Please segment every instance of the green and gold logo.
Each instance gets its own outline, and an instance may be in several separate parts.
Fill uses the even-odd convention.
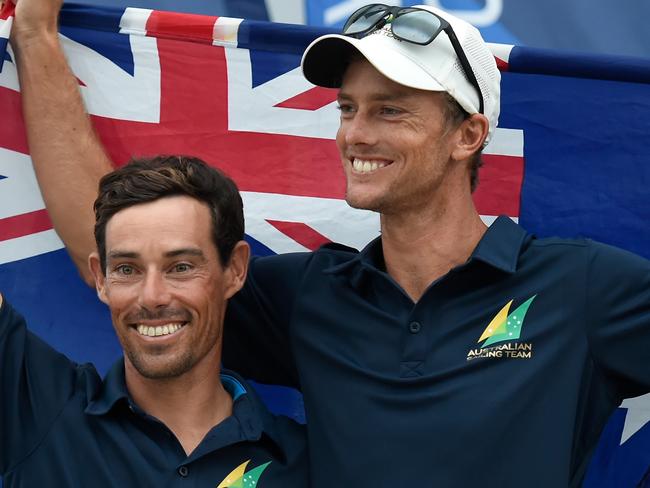
[[[467,356],[467,361],[482,358],[507,358],[528,359],[532,358],[532,344],[519,342],[520,335],[523,327],[526,314],[531,304],[537,295],[534,295],[516,308],[513,312],[509,312],[514,300],[510,300],[496,315],[484,330],[477,343],[482,343],[479,348],[471,349]]]
[[[246,472],[246,468],[250,461],[250,459],[241,464],[230,473],[216,488],[257,488],[259,479],[264,471],[271,462],[268,462]]]

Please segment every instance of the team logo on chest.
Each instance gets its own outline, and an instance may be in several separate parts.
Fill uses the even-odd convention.
[[[532,355],[532,344],[519,341],[527,311],[537,295],[534,295],[517,307],[514,311],[509,312],[514,300],[510,300],[496,315],[487,326],[477,342],[482,344],[476,348],[470,349],[467,356],[467,361],[482,358],[503,358],[530,359]]]
[[[237,466],[216,488],[257,488],[259,479],[264,471],[271,462],[268,462],[246,472],[246,468],[250,461],[249,460]]]

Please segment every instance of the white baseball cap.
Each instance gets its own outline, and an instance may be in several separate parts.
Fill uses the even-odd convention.
[[[447,34],[443,31],[429,44],[421,45],[398,39],[392,33],[389,23],[359,39],[345,35],[331,34],[322,36],[313,41],[305,50],[301,64],[304,76],[315,85],[332,88],[340,87],[344,73],[349,63],[350,55],[357,51],[364,57],[384,76],[402,85],[423,90],[448,92],[469,114],[479,113],[480,96],[474,85],[469,81]],[[430,6],[420,5],[416,8],[430,11],[447,21],[451,26],[469,62],[482,93],[484,107],[483,112],[489,122],[489,130],[486,143],[490,140],[497,125],[500,109],[500,74],[493,55],[476,28],[470,24],[439,9]]]

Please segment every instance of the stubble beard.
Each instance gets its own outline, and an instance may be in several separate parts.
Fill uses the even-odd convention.
[[[356,209],[372,211],[381,213],[386,203],[386,195],[357,195],[348,179],[346,182],[346,189],[345,200],[349,206]]]
[[[199,360],[193,348],[182,350],[177,352],[167,346],[150,344],[145,351],[129,340],[128,333],[119,338],[125,355],[138,373],[145,378],[159,380],[176,378],[190,371]],[[184,327],[193,327],[189,324],[192,320],[191,312],[185,310],[172,307],[151,312],[142,308],[126,315],[124,319],[125,323],[137,323],[143,320],[163,320],[185,322]]]
[[[362,195],[355,195],[354,191],[350,191],[350,187],[349,184],[346,188],[345,200],[349,206],[355,209],[371,211],[383,214],[390,211],[393,204],[389,195],[384,194],[370,195],[366,196]],[[390,187],[386,192],[390,194]]]
[[[160,354],[143,352],[130,347],[124,347],[124,351],[130,362],[138,373],[145,378],[155,380],[172,379],[180,377],[191,370],[198,361],[191,351],[183,351],[178,357],[169,357],[160,350]]]

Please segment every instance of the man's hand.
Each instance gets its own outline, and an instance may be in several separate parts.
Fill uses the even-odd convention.
[[[57,34],[57,21],[59,13],[64,0],[17,0],[11,37],[13,41],[22,42],[37,37]]]

